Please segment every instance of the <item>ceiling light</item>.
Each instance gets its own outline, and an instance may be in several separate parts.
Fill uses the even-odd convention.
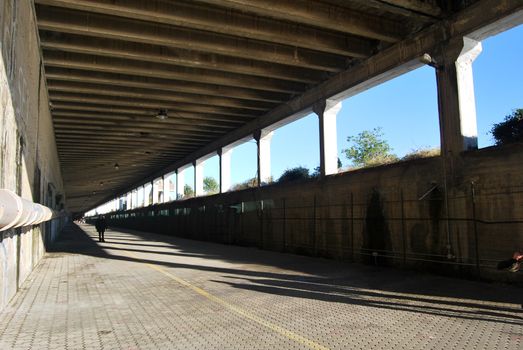
[[[427,53],[424,53],[419,59],[421,63],[425,64],[437,69],[441,68],[437,61]]]
[[[117,169],[118,171],[119,167],[118,163],[115,163],[114,168],[116,171]]]
[[[155,116],[157,119],[164,120],[168,118],[167,111],[164,109],[160,109],[157,115]]]

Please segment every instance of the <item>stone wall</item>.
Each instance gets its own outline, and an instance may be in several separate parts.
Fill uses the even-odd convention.
[[[110,225],[225,243],[260,247],[266,249],[374,264],[409,268],[464,277],[509,281],[521,283],[523,274],[495,270],[496,262],[509,258],[514,250],[523,245],[523,144],[465,152],[455,159],[445,162],[442,157],[427,158],[343,173],[322,179],[265,186],[260,188],[167,203],[150,207],[111,214]]]
[[[0,188],[10,189],[26,199],[46,205],[56,210],[63,209],[63,187],[53,128],[38,41],[37,30],[33,4],[31,0],[2,0],[0,4],[0,142]],[[50,222],[36,226],[0,231],[0,310],[5,306],[40,260],[45,251],[45,246],[56,237],[65,219],[56,219]]]

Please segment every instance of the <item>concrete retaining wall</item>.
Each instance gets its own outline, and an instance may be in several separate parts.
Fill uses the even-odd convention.
[[[26,0],[2,0],[0,4],[0,142],[0,188],[10,189],[26,199],[43,204],[57,210],[63,209],[63,186],[49,105],[37,35],[37,30],[32,1]],[[0,311],[4,307],[43,256],[47,244],[54,240],[66,219],[56,219],[41,225],[10,230],[0,232]]]
[[[445,172],[442,157],[422,159],[344,173],[317,180],[266,186],[259,189],[253,189],[168,203],[145,208],[111,214],[110,225],[232,244],[256,246],[260,248],[374,264],[413,268],[440,273],[476,278],[522,282],[523,274],[495,270],[497,261],[509,258],[514,250],[523,246],[523,145],[517,144],[500,148],[492,148],[466,153],[448,162]]]

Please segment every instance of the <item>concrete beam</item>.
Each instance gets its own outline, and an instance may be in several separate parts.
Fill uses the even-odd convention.
[[[332,31],[327,31],[310,26],[298,26],[294,23],[288,23],[296,15],[288,16],[285,21],[278,21],[271,19],[275,16],[262,17],[250,15],[244,12],[180,2],[167,2],[155,0],[150,0],[146,2],[139,0],[128,0],[122,3],[99,0],[36,0],[40,4],[49,5],[89,12],[92,27],[97,21],[98,17],[92,13],[104,15],[109,14],[131,20],[138,26],[142,25],[138,20],[146,22],[171,26],[176,26],[176,31],[184,32],[195,37],[194,42],[202,33],[209,32],[216,33],[214,40],[220,40],[222,35],[232,35],[236,37],[298,47],[345,56],[360,57],[368,56],[371,51],[371,42],[361,37],[390,41],[396,41],[406,32],[402,23],[395,23],[381,19],[378,24],[372,17],[359,13],[352,13],[346,10],[339,14],[338,20],[347,16],[348,21],[342,22],[353,30],[355,35],[346,35]],[[268,8],[278,11],[278,6],[271,4]],[[325,19],[320,23],[315,24],[319,26],[330,23]],[[291,9],[297,12],[301,3]],[[60,18],[60,13],[56,13],[54,18]],[[180,33],[172,37],[179,38]],[[41,11],[39,7],[39,20]],[[340,7],[335,10],[341,11]]]
[[[292,44],[289,46],[242,38],[233,39],[203,31],[189,30],[127,19],[109,18],[105,16],[88,13],[83,14],[78,12],[38,6],[38,27],[42,30],[128,41],[185,49],[190,48],[195,51],[267,62],[312,69],[338,71],[340,66],[344,65],[346,58],[307,49],[301,49]],[[347,56],[360,57],[367,57],[370,51],[361,53],[353,52]]]
[[[398,6],[402,0],[391,1],[373,0],[350,0],[354,5],[358,5],[372,8],[381,12],[384,12],[405,17],[408,19],[414,19],[419,22],[424,23],[428,21],[434,21],[435,19],[443,17],[442,10],[436,5],[428,5],[436,8],[429,8],[427,13],[421,12],[411,8],[410,9],[406,6]],[[440,15],[432,14],[430,13],[440,13]]]
[[[407,33],[408,29],[404,23],[394,21],[381,18],[379,21],[374,17],[362,12],[353,9],[349,9],[331,4],[308,0],[261,0],[256,1],[244,0],[197,0],[197,2],[233,9],[254,14],[261,16],[273,18],[284,21],[290,21],[304,25],[318,27],[353,35],[389,42],[396,42]]]
[[[56,102],[65,102],[82,104],[114,106],[153,110],[151,117],[154,117],[160,108],[164,108],[175,116],[177,112],[186,112],[225,115],[229,117],[223,121],[227,121],[235,117],[243,117],[246,119],[253,119],[260,114],[259,111],[254,112],[244,108],[237,108],[213,106],[203,106],[196,103],[184,103],[151,101],[146,99],[141,100],[136,98],[131,100],[125,98],[87,95],[71,93],[59,93],[51,92],[49,95],[53,104]]]
[[[440,17],[442,14],[442,9],[437,5],[435,1],[407,0],[380,0],[384,3],[392,5],[401,8],[407,9],[414,12],[432,16],[435,17]]]
[[[145,115],[154,116],[158,111],[158,107],[154,108],[146,109],[135,108],[133,109],[122,107],[114,107],[110,105],[94,105],[77,103],[63,102],[53,102],[53,113],[61,111],[67,112],[71,111],[88,112],[98,112],[107,114],[114,113],[119,115],[123,114],[134,115]],[[176,111],[176,118],[200,120],[207,122],[212,121],[224,122],[234,124],[243,124],[251,118],[240,117],[236,116],[232,117],[223,115],[216,115],[200,113],[182,112]]]
[[[274,103],[260,102],[253,102],[241,100],[237,100],[220,97],[204,95],[199,95],[180,93],[174,94],[161,91],[140,89],[125,87],[119,88],[118,90],[112,89],[104,85],[90,84],[86,83],[60,82],[48,80],[48,91],[60,93],[71,93],[95,96],[99,95],[106,96],[111,96],[129,99],[130,100],[137,99],[153,101],[166,102],[174,101],[176,102],[194,104],[196,100],[200,104],[212,106],[238,108],[247,109],[255,111],[265,111],[276,106]]]
[[[91,72],[83,70],[66,69],[51,67],[46,67],[46,76],[48,80],[53,80],[67,82],[90,83],[109,86],[115,88],[128,87],[141,88],[162,91],[167,91],[201,95],[208,95],[226,97],[229,99],[234,99],[252,101],[260,101],[274,103],[280,103],[287,100],[290,95],[283,93],[265,91],[252,89],[247,89],[206,84],[202,83],[187,82],[148,77],[96,72]]]
[[[113,130],[125,132],[131,132],[136,134],[136,138],[141,139],[146,139],[150,138],[155,139],[164,139],[169,136],[172,136],[190,139],[193,137],[199,138],[197,137],[214,138],[224,134],[222,132],[217,132],[206,128],[198,130],[184,130],[169,128],[169,124],[163,124],[156,127],[149,127],[146,125],[136,125],[136,123],[118,123],[114,124],[91,120],[88,122],[84,121],[72,120],[72,121],[66,118],[60,118],[54,117],[54,123],[55,129],[66,130],[66,129],[101,130]]]
[[[65,34],[57,35],[51,32],[40,31],[41,47],[46,50],[54,50],[75,53],[126,59],[188,67],[221,71],[229,73],[267,77],[310,84],[323,80],[325,76],[323,71],[295,67],[225,56],[202,54],[191,50],[179,48],[174,51],[162,46],[107,39]]]
[[[130,132],[105,132],[102,130],[86,130],[70,131],[56,130],[56,140],[59,141],[72,140],[70,147],[74,147],[75,143],[74,140],[78,141],[79,138],[88,138],[89,143],[93,143],[100,141],[120,141],[122,145],[134,145],[143,148],[150,146],[147,142],[155,142],[159,145],[165,146],[168,140],[164,138],[153,140],[142,140],[132,141],[131,138],[135,137],[136,133]],[[198,138],[196,139],[191,137],[187,138],[181,138],[177,137],[175,142],[180,142],[198,145],[202,142],[210,141],[210,138]]]
[[[178,147],[178,150],[170,150],[165,147],[166,142],[165,138],[140,140],[134,139],[132,132],[125,133],[121,133],[117,135],[109,135],[92,133],[88,133],[89,138],[80,138],[83,134],[79,134],[71,132],[61,132],[57,132],[57,141],[69,141],[74,142],[76,137],[76,140],[80,146],[83,142],[87,144],[97,144],[116,142],[114,143],[121,142],[122,147],[131,146],[139,147],[136,152],[142,152],[145,154],[151,150],[162,151],[162,153],[170,154],[170,153],[179,151],[188,151],[199,146],[201,141],[185,140],[177,138],[173,138],[168,144],[172,147]],[[64,149],[59,152],[69,152],[73,149]]]
[[[77,119],[80,120],[88,118],[94,121],[103,121],[114,125],[121,122],[144,123],[152,121],[150,116],[145,116],[121,114],[117,114],[95,113],[67,111],[53,110],[53,118],[58,119],[63,118],[72,121]],[[177,118],[170,118],[162,121],[162,125],[166,125],[169,127],[177,128],[180,130],[200,130],[201,127],[211,127],[215,130],[208,130],[210,131],[218,133],[228,130],[232,130],[239,123],[229,122],[206,122],[201,119]]]
[[[49,51],[44,51],[44,63],[46,67],[54,67],[71,69],[86,70],[97,72],[112,73],[177,80],[210,84],[214,85],[240,87],[248,89],[253,88],[257,90],[288,93],[292,93],[304,91],[306,86],[305,84],[251,76],[239,76],[216,71],[212,71],[201,69],[194,69],[162,64],[156,64],[152,66],[148,63],[131,60],[117,59],[97,56]]]
[[[101,153],[105,154],[110,153],[114,154],[118,151],[119,141],[99,139],[95,139],[93,140],[78,140],[78,147],[73,150],[64,150],[59,153],[62,155],[70,155],[74,154],[87,153],[91,152],[91,157],[96,157],[96,148]],[[146,154],[142,151],[137,151],[139,146],[135,143],[129,143],[127,144],[122,144],[120,148],[121,153],[119,156],[120,158],[130,156],[138,157]],[[65,136],[57,140],[57,144],[66,145],[70,142],[74,142],[74,137],[70,136]],[[149,153],[160,153],[159,147],[153,148],[147,145],[145,146]],[[182,151],[164,153],[168,156],[173,156],[183,154],[183,148]]]

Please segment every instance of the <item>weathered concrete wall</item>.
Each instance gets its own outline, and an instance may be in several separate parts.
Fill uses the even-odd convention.
[[[46,205],[57,210],[61,209],[56,196],[63,193],[63,187],[52,122],[40,55],[33,4],[31,0],[2,0],[0,5],[0,142],[2,146],[0,150],[0,187],[12,190],[24,198]],[[45,253],[45,245],[55,238],[61,227],[63,219],[56,219],[51,223],[0,232],[0,310],[6,305]]]
[[[355,171],[327,177],[323,180],[314,180],[291,184],[279,184],[248,190],[163,204],[137,210],[114,214],[110,221],[111,225],[226,243],[256,246],[261,248],[368,263],[410,267],[440,273],[472,277],[479,275],[483,278],[523,283],[523,274],[514,274],[494,269],[497,261],[509,258],[514,250],[523,245],[523,144],[466,153],[449,163],[445,172],[442,157],[423,159]]]

